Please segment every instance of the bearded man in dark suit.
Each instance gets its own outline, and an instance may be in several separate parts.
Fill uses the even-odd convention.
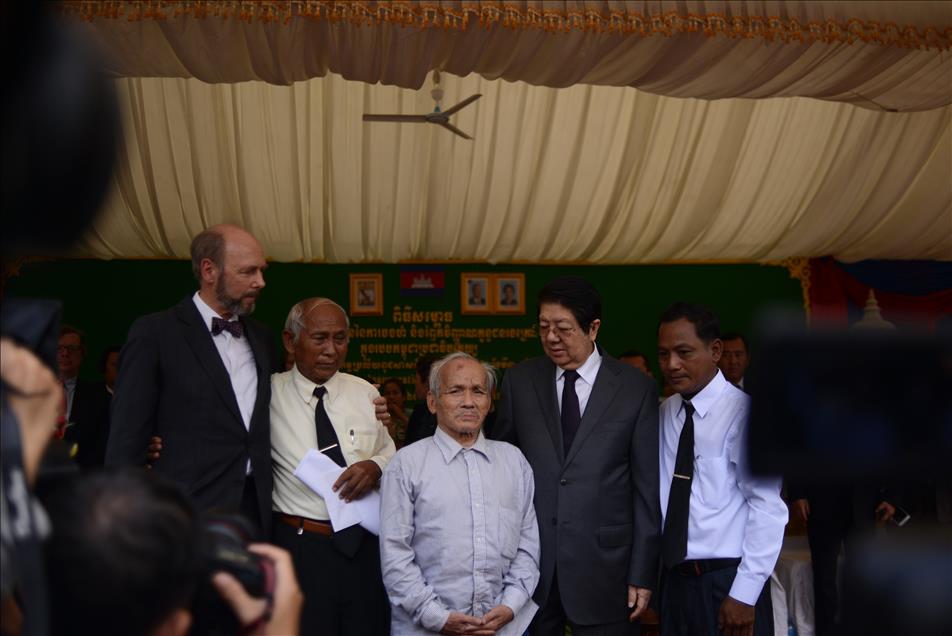
[[[659,481],[659,440],[657,392],[654,380],[604,353],[596,343],[601,320],[601,300],[598,291],[585,279],[565,276],[548,282],[539,293],[539,331],[545,356],[522,362],[505,373],[494,436],[517,445],[529,461],[535,475],[535,505],[541,540],[541,578],[533,598],[541,609],[530,627],[530,634],[561,636],[567,624],[577,636],[638,633],[638,624],[631,624],[646,608],[657,579],[660,524]]]
[[[272,481],[269,416],[270,376],[277,366],[273,337],[265,326],[249,317],[264,286],[265,254],[255,237],[241,227],[219,224],[199,233],[191,243],[192,270],[199,283],[199,290],[170,309],[140,318],[132,326],[119,358],[119,368],[111,410],[111,427],[106,456],[107,465],[144,465],[147,446],[154,435],[162,438],[162,455],[153,461],[152,468],[182,485],[201,508],[241,512],[268,536],[270,528]]]

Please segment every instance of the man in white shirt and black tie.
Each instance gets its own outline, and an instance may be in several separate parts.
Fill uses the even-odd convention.
[[[768,581],[779,554],[788,514],[780,495],[780,478],[753,477],[749,471],[746,452],[747,419],[750,399],[745,393],[727,381],[717,367],[722,348],[717,317],[709,309],[693,304],[675,303],[660,316],[658,336],[659,363],[663,374],[676,393],[662,404],[660,412],[660,493],[663,518],[662,553],[664,571],[661,599],[661,623],[665,636],[724,633],[730,636],[773,635],[773,620]]]

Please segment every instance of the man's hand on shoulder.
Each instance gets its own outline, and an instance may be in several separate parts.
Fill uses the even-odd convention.
[[[727,596],[721,606],[718,615],[718,628],[727,636],[753,636],[753,632],[755,616],[755,607]]]
[[[384,426],[388,426],[391,418],[387,405],[386,400],[383,396],[377,396],[372,401],[375,412],[375,418],[381,422]],[[379,384],[373,384],[375,388],[379,389]]]
[[[378,485],[382,472],[377,463],[371,460],[365,460],[355,463],[344,470],[333,486],[334,491],[339,493],[340,498],[348,502],[361,498]]]

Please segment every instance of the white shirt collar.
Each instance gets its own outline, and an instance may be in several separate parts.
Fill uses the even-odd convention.
[[[192,298],[195,305],[202,317],[206,328],[211,331],[212,318],[222,318],[222,316],[213,310],[200,296],[199,292],[195,292]],[[237,321],[238,317],[233,315],[233,316],[227,320]]]
[[[581,378],[589,385],[593,387],[599,368],[602,357],[596,345],[592,352],[583,364],[576,370]],[[565,372],[561,367],[557,367],[556,381],[561,380]]]
[[[699,392],[689,401],[694,408],[696,414],[703,418],[718,400],[726,387],[731,384],[724,377],[720,370],[718,369],[713,379]],[[681,412],[685,399],[678,395],[680,401],[678,411]]]
[[[298,369],[295,364],[291,370],[292,378],[295,389],[303,400],[309,404],[314,398],[314,389],[319,386],[324,386],[327,390],[325,397],[328,403],[332,401],[337,392],[337,387],[339,376],[339,372],[336,373],[324,383],[319,385],[304,376]]]

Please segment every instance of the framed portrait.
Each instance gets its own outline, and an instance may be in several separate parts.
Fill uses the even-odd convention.
[[[350,274],[350,315],[354,316],[365,315],[383,315],[383,274],[376,273],[374,274]]]
[[[494,293],[494,312],[501,313],[525,314],[525,276],[521,273],[503,273],[494,275],[493,281]]]
[[[493,275],[486,273],[461,273],[461,314],[487,314],[492,313],[493,307],[491,295],[493,287],[492,283]]]

